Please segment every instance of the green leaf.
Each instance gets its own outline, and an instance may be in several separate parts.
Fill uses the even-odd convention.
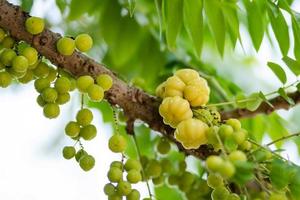
[[[272,62],[268,62],[267,64],[269,67],[277,77],[282,83],[283,84],[285,84],[287,80],[286,74],[285,72],[280,65],[277,64]]]
[[[185,0],[184,3],[184,24],[187,31],[193,43],[196,53],[196,57],[200,59],[202,49],[203,41],[203,17],[202,12],[203,8],[203,4],[202,0]]]
[[[178,192],[180,191],[173,188],[171,188],[165,184],[164,185],[157,187],[155,187],[155,195],[157,199],[165,199],[178,200],[182,200],[183,198],[180,192]]]
[[[229,137],[225,139],[224,146],[227,151],[231,152],[237,149],[238,145],[233,137]]]
[[[272,140],[276,140],[276,139],[280,138],[289,134],[285,127],[284,120],[276,113],[272,113],[272,114],[268,116],[266,120],[267,124],[267,132],[270,137]],[[275,143],[275,145],[277,148],[281,148],[283,141],[282,141]]]
[[[282,97],[291,105],[295,105],[295,103],[293,99],[289,97],[283,88],[279,88],[278,93],[281,97]]]
[[[287,56],[284,56],[282,59],[289,68],[296,76],[300,75],[300,62],[293,59]]]
[[[61,13],[63,13],[65,11],[67,4],[66,0],[56,0],[56,4],[58,7]]]
[[[240,102],[247,99],[245,95],[242,93],[240,93],[236,95],[235,100],[236,104],[238,108],[246,108],[247,106],[247,102]]]
[[[239,21],[237,13],[237,7],[236,2],[223,2],[222,9],[222,10],[224,17],[229,29],[229,31],[233,45],[235,46],[238,37],[239,38],[240,38],[239,27]]]
[[[273,108],[274,106],[269,102],[264,94],[260,91],[259,93],[259,97],[271,107]]]
[[[249,162],[242,161],[238,161],[234,163],[236,170],[234,177],[232,179],[234,182],[240,185],[244,185],[245,184],[249,181],[253,179],[254,179],[254,171],[253,173],[254,168],[254,164]]]
[[[297,171],[296,172],[291,181],[289,187],[291,194],[295,200],[300,200],[300,171],[299,167],[295,167]]]
[[[297,60],[300,60],[300,29],[299,24],[293,15],[291,17],[292,23],[292,27],[294,38],[294,55]]]
[[[288,4],[286,0],[278,0],[278,6],[283,9],[290,13],[291,13],[291,9],[289,4]]]
[[[247,101],[246,108],[251,111],[255,111],[261,104],[262,103],[262,99],[260,97],[259,93],[254,93],[252,94],[247,98],[252,99],[254,100],[251,100]]]
[[[283,55],[287,55],[289,48],[290,45],[289,36],[288,26],[283,15],[280,10],[276,6],[274,9],[273,4],[272,5],[271,3],[272,7],[271,9],[269,6],[268,13],[270,19],[271,25],[280,48],[281,51]]]
[[[181,0],[173,0],[171,1],[167,0],[163,0],[163,4],[162,8],[163,12],[163,18],[164,24],[166,31],[166,38],[168,46],[171,49],[175,49],[176,43],[176,39],[181,29],[183,16],[183,1]]]
[[[20,1],[22,2],[21,6],[24,11],[30,12],[31,9],[33,4],[33,0],[24,0]]]
[[[288,185],[290,177],[287,175],[288,169],[289,168],[287,164],[283,161],[278,159],[274,159],[274,160],[271,165],[270,178],[272,185],[273,186],[278,189],[282,189]]]
[[[224,53],[225,40],[225,36],[226,30],[225,22],[221,7],[221,2],[218,0],[205,0],[204,3],[204,7],[211,31],[214,36],[217,46],[219,52],[222,57]]]
[[[244,0],[244,2],[246,9],[247,13],[248,27],[250,35],[256,51],[258,51],[262,42],[264,34],[264,29],[263,14],[257,2],[258,1],[254,1]]]
[[[72,0],[70,4],[70,7],[69,20],[75,20],[82,16],[82,15],[86,13],[93,7],[94,3],[95,2],[91,0],[87,1],[77,0]]]

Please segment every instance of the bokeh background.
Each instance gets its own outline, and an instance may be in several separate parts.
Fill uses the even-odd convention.
[[[56,32],[66,35],[74,36],[80,33],[90,33],[95,41],[94,47],[88,54],[95,59],[107,65],[129,83],[153,93],[156,86],[176,69],[187,66],[192,66],[221,85],[216,92],[213,85],[212,101],[217,102],[230,100],[238,93],[242,92],[246,94],[259,91],[268,92],[276,90],[281,87],[281,83],[266,65],[269,60],[283,65],[279,48],[274,41],[274,34],[270,30],[265,36],[260,50],[256,52],[247,31],[246,22],[241,21],[240,29],[243,46],[239,42],[234,50],[228,41],[223,59],[218,55],[215,45],[208,28],[205,28],[205,42],[201,58],[197,59],[192,54],[184,32],[178,39],[176,49],[169,50],[166,46],[164,37],[160,36],[159,21],[156,11],[154,1],[146,0],[137,1],[134,17],[130,18],[127,8],[127,1],[107,0],[93,0],[89,1],[71,0],[37,0],[9,1],[15,4],[21,5],[33,15],[45,18],[47,22],[47,26]],[[32,83],[26,85],[14,84],[9,88],[0,90],[0,150],[1,154],[0,169],[0,199],[7,200],[46,200],[50,199],[83,200],[106,199],[102,191],[103,186],[107,182],[106,175],[110,162],[121,157],[108,151],[107,142],[114,129],[111,122],[111,112],[106,104],[101,105],[86,103],[93,108],[94,116],[93,123],[98,127],[98,137],[93,141],[84,143],[85,147],[96,159],[96,166],[91,172],[85,173],[80,169],[75,161],[67,161],[62,158],[61,151],[64,145],[73,145],[73,141],[64,136],[64,127],[67,122],[73,119],[80,106],[78,94],[74,93],[70,103],[62,107],[61,114],[56,120],[48,120],[42,116],[42,110],[36,103],[37,94]],[[242,121],[246,128],[251,131],[253,138],[264,143],[284,135],[300,131],[300,105],[288,111],[279,111],[269,116],[260,116]],[[300,165],[299,153],[300,140],[296,138],[281,145],[282,155]],[[296,77],[285,67],[289,83],[295,82]],[[143,196],[147,196],[145,185],[137,185]],[[300,1],[294,1],[293,6],[294,11],[300,11]],[[151,133],[149,142],[155,141],[155,134]],[[154,147],[150,145],[147,151],[151,151]],[[289,16],[283,13],[289,23]],[[268,24],[267,29],[271,30]]]

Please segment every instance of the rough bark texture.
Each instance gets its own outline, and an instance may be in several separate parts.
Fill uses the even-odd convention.
[[[180,143],[176,142],[173,136],[174,129],[164,124],[158,112],[158,107],[160,103],[158,99],[148,94],[137,88],[129,86],[123,81],[118,78],[113,72],[109,70],[102,64],[98,63],[92,59],[81,53],[76,51],[70,56],[64,56],[59,54],[56,50],[56,41],[62,36],[47,29],[46,29],[40,34],[33,36],[25,30],[24,24],[29,15],[29,14],[21,10],[20,6],[15,6],[4,0],[0,0],[0,27],[1,27],[10,32],[11,36],[18,40],[22,40],[32,45],[39,53],[47,58],[55,65],[69,72],[76,77],[87,74],[95,77],[100,74],[109,74],[113,79],[114,84],[110,90],[106,92],[105,99],[113,105],[117,105],[123,109],[131,124],[138,118],[148,124],[151,129],[161,133],[176,143],[179,149],[189,155],[193,155],[202,159],[214,153],[212,149],[205,145],[195,150],[185,150]],[[290,107],[281,97],[273,99],[272,102],[275,107],[271,109],[267,104],[262,104],[256,111],[252,112],[240,109],[222,113],[223,119],[234,117],[238,118],[243,117],[252,116],[259,113],[269,113],[277,109],[284,108],[286,109]],[[300,93],[296,93],[291,96],[298,103],[300,98]]]

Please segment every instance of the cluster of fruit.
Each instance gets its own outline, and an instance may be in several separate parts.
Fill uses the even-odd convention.
[[[16,42],[7,32],[0,28],[0,87],[6,88],[15,80],[24,84],[34,80],[34,87],[39,94],[37,98],[37,102],[43,109],[44,116],[50,119],[57,118],[60,113],[60,105],[66,104],[70,99],[70,92],[76,89],[83,94],[87,94],[91,101],[101,101],[104,96],[104,92],[110,89],[113,84],[113,80],[109,75],[105,74],[98,75],[95,80],[90,76],[85,75],[81,76],[76,79],[66,72],[51,66],[48,61],[44,59],[38,54],[37,50],[25,42],[22,41]],[[95,159],[84,151],[80,141],[81,137],[85,140],[91,140],[96,137],[97,131],[96,127],[91,124],[93,117],[92,112],[88,109],[82,109],[77,113],[76,122],[72,121],[67,124],[65,129],[66,135],[80,143],[80,150],[76,153],[75,146],[66,146],[63,150],[63,155],[67,160],[75,157],[84,171],[88,171],[94,167]],[[60,38],[57,42],[57,51],[64,55],[69,55],[73,54],[75,47],[79,50],[84,52],[89,50],[92,46],[93,42],[91,37],[87,34],[81,34],[76,37],[75,41],[70,38]],[[29,17],[25,22],[25,27],[28,32],[33,35],[37,35],[43,32],[45,27],[44,20],[37,17]]]
[[[108,197],[109,200],[121,200],[124,196],[128,200],[140,200],[140,194],[138,190],[132,188],[132,184],[135,184],[142,181],[142,165],[138,160],[130,158],[126,160],[124,165],[124,152],[127,147],[127,141],[125,137],[119,134],[114,134],[109,140],[108,146],[111,151],[115,153],[122,153],[122,161],[113,161],[110,166],[107,176],[109,181],[104,187],[104,192]],[[126,170],[126,180],[122,177],[125,175]]]

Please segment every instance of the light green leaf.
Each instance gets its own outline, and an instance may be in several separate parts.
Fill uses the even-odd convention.
[[[162,8],[163,12],[163,18],[164,24],[166,31],[166,38],[168,46],[171,49],[175,49],[176,43],[176,39],[181,29],[183,17],[183,1],[181,0],[173,0],[171,1],[167,0],[163,0],[163,4]]]
[[[291,13],[291,9],[289,4],[288,4],[286,0],[278,0],[278,6],[283,9],[286,10],[286,11]]]
[[[272,162],[271,166],[270,179],[273,186],[278,189],[282,189],[288,185],[290,177],[288,176],[287,175],[288,170],[288,166],[284,161],[277,159],[276,159]]]
[[[246,108],[251,111],[255,111],[261,104],[262,103],[262,99],[260,98],[259,93],[255,93],[251,94],[248,98],[253,100],[249,100],[246,105]]]
[[[246,108],[247,104],[246,101],[243,101],[247,98],[246,97],[243,93],[240,93],[236,95],[235,100],[236,104],[238,108]]]
[[[280,10],[277,7],[273,8],[275,7],[270,8],[269,6],[268,13],[272,28],[278,43],[281,51],[283,55],[287,55],[289,48],[290,45],[289,36],[288,26],[283,15]]]
[[[133,16],[136,5],[136,0],[128,0],[128,8],[130,15],[131,18]]]
[[[227,25],[228,25],[229,31],[230,36],[233,44],[234,47],[238,38],[240,38],[239,27],[239,21],[237,13],[237,6],[235,2],[223,2],[222,9],[223,14]]]
[[[223,56],[224,52],[225,41],[225,37],[226,29],[225,22],[221,7],[221,2],[218,0],[205,0],[204,3],[204,7],[211,31],[215,38],[218,50],[221,56]]]
[[[269,136],[270,136],[272,140],[276,140],[276,139],[280,138],[289,134],[284,125],[284,121],[285,122],[277,113],[272,113],[272,114],[268,116],[267,121],[268,127],[267,132]],[[281,141],[275,144],[276,147],[279,148],[282,146],[283,142]]]
[[[280,65],[277,64],[272,62],[268,62],[267,64],[269,67],[277,77],[282,83],[283,84],[285,84],[287,80],[286,74],[285,72]]]
[[[300,60],[300,28],[299,24],[293,15],[291,17],[292,23],[292,27],[294,38],[294,55],[297,60]]]
[[[67,5],[67,4],[66,0],[56,0],[56,4],[58,7],[61,13],[63,13],[64,12]]]
[[[278,93],[281,97],[282,97],[291,105],[295,105],[295,104],[294,100],[289,97],[283,88],[279,88]]]
[[[240,185],[243,185],[253,179],[254,179],[254,172],[253,174],[254,168],[254,164],[249,162],[241,161],[237,161],[234,163],[236,170],[236,172],[233,178],[232,179],[234,182]]]
[[[287,56],[283,57],[282,59],[289,68],[296,76],[300,75],[300,62],[293,59]]]
[[[299,167],[295,167],[297,171],[296,172],[292,179],[290,184],[289,187],[289,188],[291,192],[292,197],[293,195],[294,200],[299,200],[300,198],[300,171]]]
[[[165,199],[178,200],[182,200],[183,198],[180,192],[178,192],[180,191],[173,188],[171,188],[165,184],[164,185],[157,187],[155,187],[155,195],[157,198],[158,199]]]
[[[193,43],[194,47],[196,51],[196,56],[200,59],[203,42],[203,15],[202,17],[203,4],[202,0],[185,0],[184,3],[184,24],[187,31]]]
[[[257,1],[252,1],[244,0],[244,2],[246,9],[247,13],[248,27],[251,38],[253,43],[256,50],[257,51],[259,50],[261,43],[263,39],[264,33],[264,29],[263,14],[259,6],[258,5]]]
[[[260,91],[259,93],[259,97],[271,107],[273,108],[274,106],[269,102],[264,94]]]
[[[70,6],[69,20],[75,20],[82,16],[84,14],[88,12],[93,7],[94,3],[94,1],[90,0],[86,1],[78,0],[72,0]]]
[[[21,6],[24,11],[30,12],[31,9],[33,4],[33,0],[24,0],[20,1],[22,2]]]

